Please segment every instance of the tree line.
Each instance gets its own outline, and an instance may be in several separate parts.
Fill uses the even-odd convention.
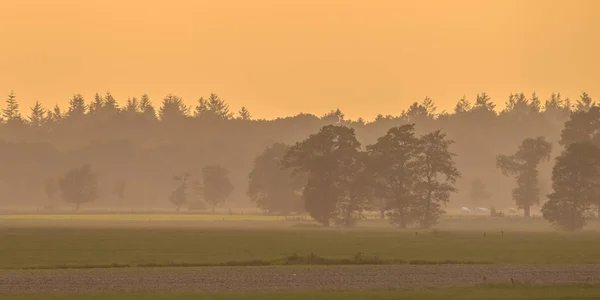
[[[97,205],[116,206],[162,207],[171,205],[168,200],[180,182],[172,179],[173,174],[190,173],[190,178],[202,178],[202,168],[208,165],[219,165],[228,170],[228,177],[235,188],[228,197],[227,205],[252,205],[246,192],[249,188],[248,174],[253,171],[254,159],[269,146],[278,143],[292,145],[328,125],[343,126],[354,130],[355,138],[362,145],[373,145],[392,128],[413,124],[415,136],[420,137],[441,129],[448,139],[455,142],[448,147],[456,154],[453,159],[462,176],[457,178],[450,205],[508,205],[512,202],[510,191],[514,184],[513,179],[496,170],[498,153],[513,153],[525,138],[543,136],[553,145],[550,162],[559,154],[560,131],[572,113],[588,111],[595,104],[587,94],[582,94],[576,102],[557,94],[552,94],[543,102],[537,95],[511,94],[506,101],[505,109],[499,111],[486,93],[477,94],[472,101],[464,97],[459,100],[452,112],[438,111],[432,99],[417,101],[403,111],[378,116],[374,121],[348,120],[338,108],[321,116],[303,113],[293,116],[267,120],[253,118],[248,109],[242,107],[236,114],[217,94],[199,98],[193,108],[176,95],[166,95],[156,108],[147,95],[129,98],[121,104],[108,92],[103,95],[97,94],[88,102],[82,95],[74,94],[65,110],[61,107],[45,108],[39,101],[24,114],[15,95],[11,93],[2,112],[0,127],[0,203],[7,205],[38,205],[45,200],[44,182],[49,178],[90,163],[99,179]],[[543,159],[538,168],[540,194],[544,195],[551,190],[551,165]],[[127,197],[115,190],[122,190],[126,183]],[[386,201],[378,198],[380,207]],[[362,146],[360,152],[370,152]],[[293,189],[294,196],[301,192]]]
[[[354,226],[365,211],[379,209],[382,219],[387,215],[391,223],[403,228],[411,225],[426,229],[437,223],[450,199],[450,194],[457,192],[456,182],[461,176],[453,159],[457,156],[449,150],[452,143],[440,129],[417,138],[414,123],[391,128],[374,143],[363,148],[356,138],[354,129],[344,126],[328,125],[321,128],[319,132],[291,146],[278,143],[272,145],[256,158],[254,167],[249,176],[248,195],[257,206],[267,211],[286,214],[306,210],[314,219],[327,228],[331,222],[347,227]],[[540,164],[551,159],[552,145],[545,137],[527,138],[522,141],[515,153],[496,155],[496,166],[504,175],[514,177],[516,185],[512,191],[512,198],[517,207],[524,210],[525,217],[530,217],[530,207],[543,203],[541,210],[544,218],[556,226],[568,230],[582,229],[591,217],[600,217],[600,107],[593,105],[587,110],[582,110],[572,114],[561,132],[560,144],[565,148],[556,159],[552,171],[552,191],[544,195],[540,189]],[[472,194],[476,197],[488,197],[481,182],[476,181]]]

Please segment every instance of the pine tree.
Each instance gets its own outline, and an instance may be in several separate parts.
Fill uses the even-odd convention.
[[[247,108],[243,106],[240,110],[239,113],[239,119],[246,121],[252,120],[251,119],[251,115]]]
[[[495,109],[496,105],[493,103],[491,99],[488,94],[484,92],[480,94],[477,94],[476,101],[474,105],[473,109],[486,111],[493,112],[495,113]]]
[[[138,99],[135,97],[131,98],[128,98],[128,99],[124,108],[123,107],[123,111],[129,114],[135,114],[139,112],[139,109],[140,107]]]
[[[159,111],[159,115],[161,120],[180,120],[184,119],[189,116],[190,108],[186,105],[181,97],[170,94],[163,99],[162,106]]]
[[[35,105],[31,108],[30,107],[31,113],[29,117],[29,124],[34,127],[40,127],[43,125],[45,118],[46,110],[44,109],[39,101],[36,101]]]
[[[14,94],[15,93],[11,91],[6,101],[6,108],[2,110],[2,117],[7,121],[5,122],[21,121],[21,116],[19,110],[19,105]]]
[[[110,114],[116,113],[119,111],[119,107],[117,102],[109,91],[107,91],[106,96],[105,94],[104,101],[103,110]]]
[[[587,93],[583,92],[581,96],[580,95],[580,100],[577,100],[576,109],[578,111],[589,111],[590,108],[596,105],[595,103],[592,99]]]
[[[534,113],[538,113],[541,111],[542,107],[541,101],[535,92],[534,91],[529,102],[529,104],[531,108]]]
[[[154,107],[147,94],[142,94],[141,98],[139,106],[140,106],[140,110],[143,116],[148,119],[156,119],[156,111]]]
[[[95,114],[99,111],[101,110],[104,105],[104,101],[102,97],[97,93],[94,96],[94,101],[90,104],[89,108],[89,112],[91,115]]]
[[[196,107],[194,111],[194,117],[199,118],[206,116],[209,112],[208,101],[202,97],[200,97],[198,101],[198,105]]]
[[[233,113],[230,112],[229,105],[225,103],[225,101],[219,98],[216,94],[212,93],[211,94],[208,99],[208,108],[210,112],[221,119],[225,120],[233,118]]]
[[[472,104],[466,98],[466,96],[463,96],[458,102],[455,107],[453,111],[457,114],[469,112],[472,108]]]
[[[85,115],[87,107],[86,106],[85,101],[82,95],[80,94],[76,94],[70,99],[69,103],[70,105],[67,114],[68,117],[80,117]]]

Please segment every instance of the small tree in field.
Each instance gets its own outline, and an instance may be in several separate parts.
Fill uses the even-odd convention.
[[[571,231],[578,230],[582,228],[593,214],[592,210],[600,194],[597,189],[600,185],[600,150],[589,142],[579,142],[570,144],[561,156],[557,157],[555,165],[552,172],[552,186],[555,191],[548,196],[549,200],[543,205],[542,210],[543,217],[556,226],[563,229]]]
[[[68,203],[72,203],[76,205],[76,211],[79,211],[80,204],[92,202],[97,199],[97,177],[92,170],[90,164],[86,164],[78,168],[76,168],[69,171],[59,180],[59,188],[62,194],[63,200]]]
[[[175,190],[171,194],[168,200],[176,206],[176,211],[180,211],[181,206],[187,203],[187,189],[188,183],[190,176],[188,173],[184,173],[183,176],[174,176],[174,180],[179,183]]]
[[[544,137],[534,138],[528,138],[524,140],[515,154],[509,156],[505,155],[498,155],[497,160],[497,167],[501,170],[504,175],[511,175],[516,176],[517,186],[513,191],[513,197],[518,207],[524,209],[526,218],[530,216],[530,210],[531,206],[540,202],[539,176],[539,172],[538,168],[541,162],[549,160],[552,148],[552,144],[546,141]]]
[[[202,189],[204,199],[207,204],[211,205],[213,213],[217,205],[224,203],[233,190],[234,188],[228,177],[228,170],[219,165],[210,165],[202,168],[202,180],[203,184]]]

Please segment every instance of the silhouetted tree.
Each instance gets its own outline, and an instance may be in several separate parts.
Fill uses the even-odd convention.
[[[97,176],[92,170],[90,164],[86,164],[80,167],[70,170],[59,180],[59,187],[64,201],[68,203],[72,203],[76,205],[76,211],[78,211],[81,204],[92,202],[97,199]]]
[[[417,170],[418,140],[414,135],[414,124],[409,124],[398,127],[394,127],[389,130],[386,135],[379,138],[375,144],[367,146],[368,151],[371,157],[370,162],[376,186],[377,195],[381,198],[386,199],[389,210],[392,223],[404,228],[411,223],[415,221],[415,215],[411,213],[411,209],[414,205],[416,198],[412,191],[415,185]]]
[[[165,121],[180,120],[184,119],[189,116],[189,107],[184,103],[182,98],[171,94],[169,94],[164,98],[162,102],[162,106],[159,111],[159,115],[160,119]]]
[[[81,94],[75,94],[69,101],[69,107],[67,113],[67,117],[72,118],[76,117],[77,118],[83,117],[85,115],[87,108],[84,98]]]
[[[415,173],[416,179],[414,185],[414,192],[417,198],[413,210],[422,228],[428,228],[432,225],[436,224],[440,216],[445,212],[443,208],[450,200],[450,194],[458,191],[455,185],[457,180],[461,175],[455,165],[454,158],[456,155],[450,151],[450,145],[455,141],[448,140],[445,133],[438,130],[421,137],[418,142],[418,151],[415,164]]]
[[[39,128],[43,126],[46,115],[45,117],[46,112],[39,101],[36,101],[33,107],[30,108],[31,112],[29,118],[29,123],[32,127]]]
[[[583,92],[576,104],[576,110],[579,111],[589,111],[591,107],[595,106],[596,105],[594,101],[592,99],[587,93]]]
[[[239,119],[242,120],[247,121],[251,120],[251,115],[247,108],[243,106],[240,110],[238,114],[239,114]]]
[[[573,143],[589,141],[595,145],[600,147],[600,107],[596,106],[592,106],[587,110],[581,110],[573,113],[565,124],[562,130],[559,142],[564,148]]]
[[[21,121],[21,115],[19,111],[19,105],[13,92],[11,91],[6,101],[6,108],[2,109],[2,116],[4,120],[8,123],[12,122]]]
[[[566,150],[556,159],[556,163],[552,172],[552,186],[555,191],[548,196],[549,200],[542,207],[543,217],[556,226],[566,230],[577,230],[583,228],[587,221],[593,214],[591,211],[593,204],[597,203],[598,193],[598,187],[600,183],[600,150],[595,146],[589,142],[579,142],[568,145]]]
[[[305,209],[314,219],[325,227],[329,227],[332,219],[336,216],[340,199],[345,196],[343,188],[349,179],[346,172],[348,168],[351,168],[359,152],[360,144],[356,139],[354,130],[344,126],[328,125],[321,128],[318,133],[312,134],[306,139],[297,143],[289,148],[282,161],[282,168],[293,170],[293,174],[308,173],[307,183],[303,191],[303,197],[305,201]]]
[[[89,113],[90,115],[94,115],[101,110],[104,105],[104,99],[97,93],[95,93],[93,102],[89,105]]]
[[[455,114],[459,114],[468,112],[472,109],[472,105],[466,98],[466,96],[463,96],[456,105],[454,109]]]
[[[353,157],[348,157],[343,164],[343,170],[345,177],[338,182],[338,187],[341,191],[341,195],[337,202],[335,213],[332,218],[335,224],[347,227],[352,227],[356,225],[357,221],[363,218],[363,212],[371,207],[369,200],[373,195],[372,186],[373,185],[372,178],[368,168],[368,154],[364,152],[355,152]]]
[[[212,207],[214,213],[216,206],[224,203],[234,189],[234,187],[228,176],[228,170],[219,165],[207,165],[202,170],[202,188],[204,201]]]
[[[301,195],[301,191],[305,184],[306,179],[302,175],[293,176],[290,171],[281,169],[281,162],[289,146],[281,143],[275,143],[269,147],[255,159],[253,168],[249,175],[247,194],[252,202],[261,209],[273,213],[287,215],[293,212],[300,212],[304,210]]]
[[[113,115],[119,112],[119,106],[117,102],[109,91],[107,91],[105,95],[103,104],[102,109],[107,115]]]
[[[154,107],[147,94],[143,94],[141,98],[139,106],[140,106],[140,110],[142,115],[143,116],[147,119],[151,120],[155,120],[157,116],[156,111]]]
[[[338,124],[343,122],[345,117],[345,115],[339,108],[335,110],[332,110],[321,117],[321,121],[322,120],[328,123],[334,124]]]
[[[501,170],[504,175],[509,176],[509,175],[516,176],[517,186],[513,191],[513,197],[518,207],[524,209],[526,218],[530,216],[530,210],[531,206],[540,202],[539,177],[539,172],[538,168],[541,162],[549,160],[553,145],[546,141],[544,137],[539,137],[534,139],[530,138],[525,139],[515,154],[510,156],[504,155],[498,155],[497,160],[497,167]]]
[[[138,99],[135,97],[131,98],[128,98],[128,99],[125,106],[123,108],[123,112],[124,112],[130,115],[136,115],[140,110],[140,105]]]

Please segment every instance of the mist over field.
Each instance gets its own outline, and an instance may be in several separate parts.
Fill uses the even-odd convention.
[[[0,299],[257,299],[600,299],[600,5],[597,0],[433,0],[329,1],[227,0],[125,1],[23,0],[0,2],[0,272]]]
[[[145,101],[142,108],[133,98],[117,101],[109,94],[102,94],[96,99],[84,99],[74,95],[71,106],[63,107],[60,115],[55,114],[50,106],[47,113],[37,116],[25,107],[20,106],[13,112],[19,119],[8,115],[9,108],[4,107],[4,120],[0,125],[1,195],[2,209],[36,209],[46,205],[66,206],[60,199],[48,199],[44,189],[47,178],[58,178],[70,169],[85,164],[90,164],[98,176],[98,199],[84,207],[146,210],[153,209],[176,209],[167,199],[175,184],[172,177],[187,172],[199,179],[202,167],[216,163],[227,169],[234,188],[223,207],[238,208],[254,207],[246,195],[249,174],[252,170],[254,159],[272,144],[277,142],[292,145],[329,124],[348,126],[356,131],[356,137],[363,147],[374,143],[392,127],[414,123],[417,135],[440,129],[454,142],[449,149],[456,155],[456,165],[462,176],[457,182],[458,193],[452,195],[448,208],[454,209],[464,206],[496,207],[505,209],[514,206],[510,196],[515,179],[503,175],[496,167],[497,154],[514,152],[524,138],[543,136],[553,145],[552,159],[540,166],[540,194],[548,193],[553,159],[562,150],[558,143],[561,130],[571,111],[577,110],[578,96],[569,102],[558,95],[536,96],[526,95],[514,102],[518,96],[495,102],[508,101],[508,108],[496,111],[493,99],[476,98],[460,100],[452,113],[443,113],[435,109],[435,102],[420,101],[395,114],[383,114],[373,121],[347,120],[343,114],[343,109],[321,116],[302,114],[270,120],[258,120],[249,115],[243,117],[223,99],[222,112],[203,111],[197,106],[187,107],[175,96],[164,97],[160,106],[154,107]],[[479,179],[492,197],[478,202],[471,200],[472,182]],[[120,181],[126,185],[125,195],[121,200],[115,190]],[[39,113],[46,112],[41,105]]]

